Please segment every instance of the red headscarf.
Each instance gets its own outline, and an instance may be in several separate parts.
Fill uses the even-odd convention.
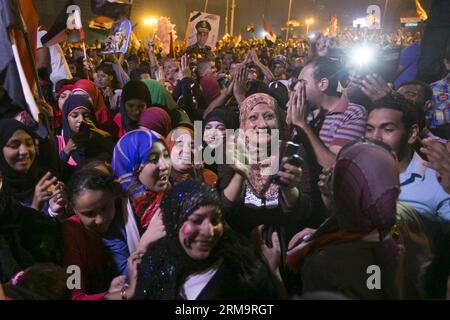
[[[86,79],[80,79],[73,85],[74,89],[80,89],[84,91],[89,95],[92,100],[92,103],[94,107],[94,111],[97,122],[102,127],[106,125],[113,118],[109,114],[105,104],[104,99],[100,91],[97,87],[94,82]]]
[[[168,135],[171,129],[171,120],[170,116],[164,109],[157,107],[150,107],[141,114],[138,122],[139,126],[142,126],[150,130],[152,130],[160,134],[164,137]]]

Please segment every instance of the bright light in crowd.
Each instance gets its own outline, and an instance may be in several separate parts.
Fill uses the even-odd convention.
[[[264,38],[269,34],[267,32],[263,30],[261,33],[261,37]]]
[[[149,18],[145,18],[144,20],[144,24],[149,26],[153,26],[157,24],[158,23],[158,19],[154,18],[155,17],[151,17]]]
[[[365,66],[373,62],[374,56],[373,49],[369,47],[365,46],[360,46],[362,47],[355,48],[352,55],[352,61],[360,67]]]
[[[309,35],[310,40],[311,39],[314,39],[316,36],[317,35],[313,33]]]

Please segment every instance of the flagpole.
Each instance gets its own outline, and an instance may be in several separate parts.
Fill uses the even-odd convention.
[[[231,14],[230,31],[230,35],[233,36],[234,28],[234,23],[235,7],[236,5],[235,0],[232,0],[231,9]]]
[[[28,55],[33,71],[33,75],[37,89],[38,93],[40,99],[43,99],[43,92],[39,82],[39,78],[37,72],[34,59],[33,54],[29,40],[25,22],[22,13],[22,12],[19,0],[17,3],[19,16],[20,18],[20,27],[26,46]]]
[[[288,15],[286,26],[287,30],[286,28],[286,41],[288,41],[289,37],[289,23],[291,16],[292,0],[289,0],[289,4]]]
[[[388,5],[389,5],[389,0],[385,0],[385,3],[383,15],[383,19],[381,29],[384,29],[385,19],[386,14]]]
[[[229,0],[226,0],[226,7],[225,24],[225,34],[228,34],[228,26],[229,10]]]
[[[20,57],[15,39],[12,31],[10,31],[10,39],[13,53],[21,84],[26,103],[28,104],[28,109],[31,115],[36,122],[39,123],[39,115],[40,113],[27,79],[25,73],[24,69],[20,60]]]

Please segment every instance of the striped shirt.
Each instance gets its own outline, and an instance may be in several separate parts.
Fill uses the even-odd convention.
[[[336,107],[324,114],[324,119],[319,122],[323,125],[320,128],[319,137],[326,147],[337,146],[342,147],[347,143],[364,137],[367,118],[367,111],[363,106],[350,102],[343,96],[340,100]],[[313,118],[312,112],[307,119],[310,125],[318,120]]]

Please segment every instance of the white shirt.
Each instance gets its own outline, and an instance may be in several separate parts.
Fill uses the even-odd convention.
[[[220,261],[214,265],[210,268],[200,273],[193,274],[189,276],[184,283],[180,290],[180,294],[184,299],[189,300],[196,300],[199,295],[216,273],[221,263]]]
[[[63,52],[59,44],[56,44],[48,47],[50,55],[51,68],[52,70],[50,75],[50,79],[54,86],[59,80],[64,79],[73,79],[68,65]],[[37,49],[45,47],[42,45],[41,38],[48,32],[44,30],[39,30],[37,33]]]

